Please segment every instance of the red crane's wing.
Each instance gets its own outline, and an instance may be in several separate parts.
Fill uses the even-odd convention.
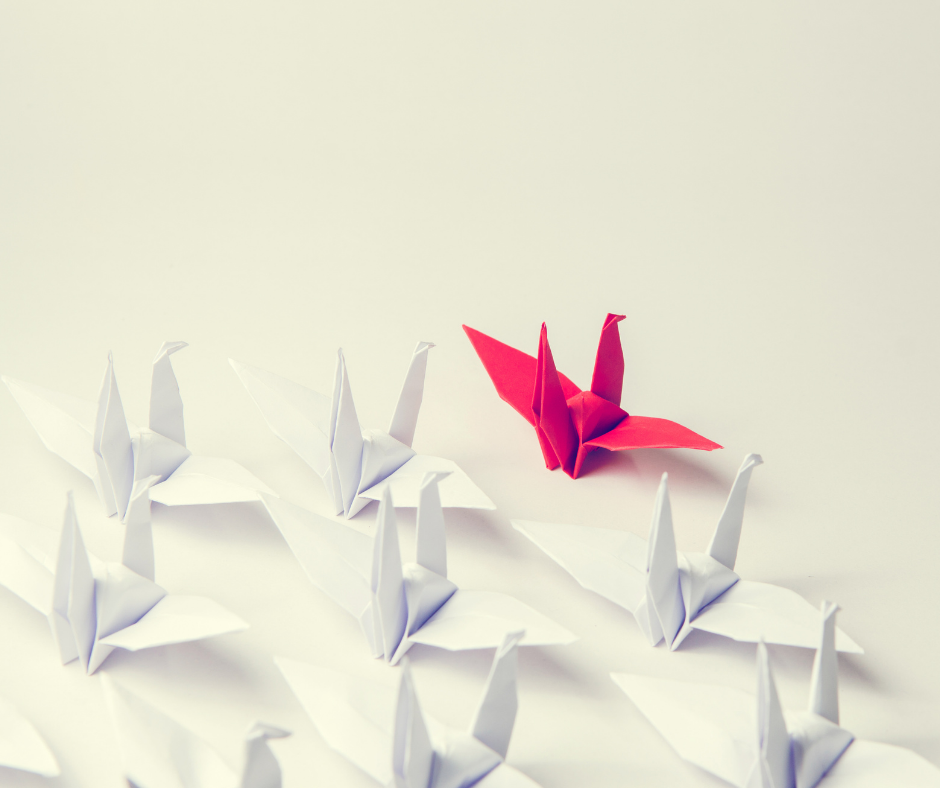
[[[584,445],[614,450],[626,450],[642,448],[689,448],[709,451],[722,448],[720,445],[675,422],[660,418],[636,416],[627,416],[612,430],[589,441],[585,441]]]
[[[536,358],[496,340],[464,324],[463,328],[492,381],[500,397],[509,404],[531,424],[535,425],[536,421],[532,409],[532,404],[537,372],[537,362]],[[562,374],[558,373],[566,400],[580,392],[579,388]]]

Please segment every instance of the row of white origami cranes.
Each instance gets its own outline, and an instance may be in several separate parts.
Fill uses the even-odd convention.
[[[341,350],[330,399],[273,374],[231,362],[271,428],[322,477],[338,514],[351,518],[371,500],[380,500],[373,538],[281,500],[266,485],[233,461],[194,457],[185,446],[181,399],[169,356],[185,343],[165,343],[154,362],[149,429],[135,428],[125,418],[110,357],[97,404],[3,378],[47,447],[92,478],[107,515],[117,514],[126,526],[122,564],[103,564],[86,552],[70,498],[58,546],[53,531],[7,517],[0,518],[0,582],[49,617],[63,663],[79,657],[86,672],[94,672],[115,647],[130,650],[193,640],[246,628],[247,624],[209,599],[171,595],[154,582],[150,501],[171,505],[262,501],[311,581],[358,620],[372,654],[395,665],[415,642],[452,650],[497,648],[486,697],[468,738],[444,734],[420,713],[407,666],[402,672],[397,704],[368,700],[366,709],[354,680],[340,681],[313,667],[278,659],[280,668],[328,743],[381,782],[414,788],[472,785],[533,785],[529,779],[502,764],[515,713],[515,646],[571,643],[577,637],[509,595],[459,589],[447,577],[443,506],[494,508],[489,500],[452,461],[418,455],[411,447],[423,390],[428,343],[417,344],[388,433],[360,429]],[[744,641],[814,647],[819,641],[818,614],[805,600],[787,589],[742,580],[733,572],[751,471],[762,459],[750,454],[739,471],[707,554],[677,552],[665,474],[657,497],[649,542],[610,529],[516,521],[512,523],[585,586],[631,611],[652,646],[663,640],[674,650],[694,628]],[[189,770],[192,786],[262,788],[280,785],[280,772],[265,740],[286,733],[262,724],[250,733],[242,771],[213,766],[219,758],[173,721],[141,723],[135,730],[164,732],[132,737],[133,723],[120,724],[127,777],[143,788],[180,785],[179,769]],[[809,788],[826,775],[826,785],[866,785],[844,755],[819,769],[781,771],[763,747],[768,735],[767,708],[767,679],[760,680],[758,727],[744,738],[756,747],[754,759],[745,747],[732,769],[685,757],[737,785],[764,788]],[[867,770],[906,769],[910,785],[940,785],[940,772],[911,752],[856,742],[847,753],[864,753]],[[392,502],[418,508],[416,562],[402,564]],[[54,774],[54,759],[31,726],[14,712],[16,736],[33,743],[31,764],[16,766],[41,774]],[[834,613],[824,611],[822,648],[834,688],[835,648],[861,654],[861,649],[834,625]],[[333,721],[357,717],[382,723],[383,739],[351,744],[333,731]],[[114,714],[162,717],[153,708],[109,682],[109,706]],[[636,702],[669,739],[669,702],[645,705]],[[815,722],[806,729],[797,725],[787,752],[796,752],[826,726]],[[852,739],[829,733],[811,751],[833,754],[831,742]],[[647,688],[634,693],[645,699],[656,694]],[[495,739],[485,726],[503,731]]]

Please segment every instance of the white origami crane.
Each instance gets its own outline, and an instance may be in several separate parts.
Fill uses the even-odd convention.
[[[127,526],[125,562],[141,575],[153,580],[153,568],[136,559],[136,543],[149,540],[151,499],[169,506],[250,501],[259,501],[259,490],[273,495],[273,491],[233,460],[193,456],[185,444],[183,405],[169,355],[187,346],[185,342],[165,342],[154,359],[148,429],[139,428],[126,421],[110,354],[97,404],[3,376],[4,381],[46,447],[93,480],[107,516],[117,515]]]
[[[518,704],[516,686],[517,648],[522,632],[507,634],[497,650],[481,703],[468,733],[456,731],[421,713],[407,658],[403,664],[397,696],[393,688],[280,657],[274,660],[327,744],[372,777],[379,785],[400,788],[537,788],[537,783],[504,762],[510,741]]]
[[[290,732],[262,723],[255,723],[246,734],[243,758],[239,768],[234,769],[200,738],[179,723],[104,674],[102,678],[107,703],[120,748],[125,776],[130,784],[139,788],[282,788],[282,778],[280,766],[268,743],[268,739],[288,737]]]
[[[529,538],[584,586],[631,612],[652,646],[663,640],[674,651],[694,628],[745,642],[758,641],[809,648],[815,647],[816,610],[796,593],[783,587],[740,579],[734,570],[742,524],[747,488],[753,468],[763,462],[758,454],[748,454],[739,470],[706,554],[677,552],[667,484],[667,474],[663,474],[656,501],[648,544],[631,533],[596,527],[513,521],[513,526]],[[840,651],[863,653],[862,649],[840,630],[836,640]]]
[[[385,488],[379,507],[374,538],[288,503],[276,497],[263,496],[264,503],[310,580],[333,600],[358,619],[373,654],[395,665],[413,644],[420,643],[455,651],[498,647],[506,632],[526,629],[525,645],[569,644],[577,639],[573,634],[520,601],[503,593],[459,590],[447,577],[445,528],[438,487],[442,473],[428,473],[420,484],[417,521],[417,563],[402,564],[391,489]]]
[[[57,777],[60,773],[56,759],[45,742],[30,722],[8,701],[0,699],[0,767],[36,774],[45,777]]]
[[[415,490],[426,472],[449,472],[448,481],[440,488],[444,507],[495,509],[493,502],[450,460],[417,454],[411,446],[422,399],[430,343],[419,342],[413,354],[388,431],[361,430],[352,396],[343,351],[339,349],[331,399],[270,372],[229,359],[231,364],[273,432],[293,449],[321,478],[332,497],[336,513],[351,518],[372,500],[380,500],[386,487],[391,487],[399,506],[416,507]]]
[[[855,739],[852,733],[839,726],[839,718],[835,614],[838,606],[826,602],[822,604],[822,633],[813,668],[808,712],[783,714],[770,668],[766,647],[759,641],[757,656],[757,697],[736,689],[712,685],[650,678],[627,674],[612,674],[612,678],[682,757],[738,788],[882,788],[893,785],[908,788],[940,788],[940,771],[918,755],[897,746]]]
[[[168,594],[166,590],[122,564],[101,561],[88,553],[84,545],[70,492],[57,550],[52,530],[5,515],[0,515],[0,583],[48,618],[64,665],[78,658],[88,674],[92,674],[115,648],[134,651],[157,646],[188,642],[246,629],[246,623],[214,601],[205,597]]]

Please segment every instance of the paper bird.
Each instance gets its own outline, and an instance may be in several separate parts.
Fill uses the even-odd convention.
[[[814,608],[794,591],[770,584],[741,580],[734,571],[748,485],[753,468],[763,462],[759,455],[749,454],[741,465],[706,554],[677,552],[667,484],[667,474],[663,474],[656,501],[648,544],[632,533],[596,527],[512,521],[513,526],[528,537],[581,584],[632,613],[652,646],[664,639],[670,650],[675,650],[694,628],[745,642],[756,642],[762,637],[770,643],[813,648],[816,642],[816,614]],[[862,649],[840,630],[837,643],[840,651],[863,653]]]
[[[335,513],[353,517],[372,500],[380,500],[385,488],[391,487],[399,506],[416,507],[415,490],[426,472],[449,472],[448,481],[440,488],[444,507],[494,509],[492,501],[450,460],[417,454],[412,445],[422,398],[430,343],[419,342],[414,352],[387,432],[361,429],[353,400],[343,351],[339,349],[331,399],[272,373],[231,360],[232,366],[273,432],[297,453],[320,477],[332,497]]]
[[[517,648],[522,632],[507,634],[496,651],[481,703],[468,733],[453,730],[421,712],[407,658],[403,664],[397,694],[391,687],[282,658],[274,659],[292,689],[327,744],[373,778],[379,785],[407,788],[537,788],[537,783],[504,762],[515,720],[518,703],[516,686]]]
[[[900,785],[906,788],[940,788],[940,771],[915,753],[897,746],[861,740],[839,725],[835,614],[838,606],[824,602],[822,606],[822,633],[813,668],[808,712],[784,714],[778,697],[765,645],[759,641],[757,652],[757,697],[733,688],[613,673],[612,678],[683,758],[739,788],[877,788]]]
[[[373,656],[395,665],[413,644],[419,643],[455,651],[497,647],[507,631],[527,630],[524,645],[568,644],[577,639],[573,634],[515,598],[502,593],[460,590],[447,576],[446,538],[438,484],[442,474],[429,472],[420,484],[416,536],[417,563],[402,564],[391,490],[386,487],[378,511],[374,538],[288,503],[279,498],[264,496],[265,506],[310,580],[333,600],[358,619]]]
[[[149,415],[149,429],[138,428],[126,420],[110,353],[97,403],[56,392],[4,376],[2,378],[46,447],[93,480],[107,516],[117,515],[130,528],[139,524],[149,524],[151,499],[169,506],[180,505],[258,501],[260,491],[273,494],[270,488],[232,460],[195,456],[186,448],[183,417],[183,406],[170,355],[187,346],[185,342],[165,342],[154,360]],[[134,565],[135,570],[153,580],[152,568]]]
[[[560,466],[572,479],[580,476],[585,456],[598,448],[616,451],[643,448],[690,448],[710,451],[722,447],[681,425],[665,419],[630,415],[620,407],[624,372],[624,362],[618,324],[625,316],[608,313],[601,333],[590,390],[584,392],[556,369],[548,342],[546,325],[542,323],[537,359],[465,325],[463,327],[502,399],[509,404],[535,428],[546,466],[550,471]]]
[[[30,722],[8,701],[0,699],[0,767],[8,769],[32,773],[45,777],[57,777],[60,773],[56,759],[45,742]]]
[[[246,734],[242,761],[238,769],[233,769],[206,743],[185,727],[104,674],[102,678],[108,708],[118,740],[125,776],[130,784],[142,788],[282,788],[281,767],[267,740],[289,736],[288,731],[262,723],[255,723]]]
[[[6,515],[0,515],[0,583],[48,618],[63,664],[79,659],[87,674],[93,674],[115,648],[134,651],[157,646],[188,642],[246,629],[246,623],[214,601],[205,597],[170,594],[160,586],[122,564],[101,561],[87,552],[76,515],[73,498],[70,492],[57,550],[54,533],[49,529]]]

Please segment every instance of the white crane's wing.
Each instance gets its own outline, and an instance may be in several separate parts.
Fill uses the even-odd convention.
[[[93,437],[97,407],[95,402],[52,391],[39,386],[3,376],[2,379],[47,448],[90,478],[96,477],[97,469],[93,448]]]
[[[409,641],[455,651],[499,647],[507,633],[525,629],[525,635],[519,645],[562,645],[574,642],[577,636],[514,597],[496,592],[457,590],[439,610],[416,632],[408,637]]]
[[[4,514],[0,514],[0,583],[44,615],[51,613],[55,564],[54,557],[58,535],[50,529]]]
[[[628,674],[613,673],[612,678],[682,758],[740,788],[746,788],[749,772],[757,757],[757,703],[754,696],[736,689],[712,685],[651,678]]]
[[[794,591],[770,584],[741,580],[703,609],[690,624],[692,628],[710,632],[744,642],[757,642],[762,638],[768,643],[815,649],[819,643],[819,610]],[[861,654],[865,651],[840,629],[836,629],[836,646],[838,651]]]
[[[541,523],[513,519],[512,526],[525,535],[568,572],[585,588],[598,594],[633,613],[644,597],[646,585],[647,542],[629,532],[587,526]]]
[[[56,759],[45,742],[30,722],[9,702],[0,699],[0,766],[36,774],[46,777],[54,777],[60,774]]]
[[[170,506],[245,502],[261,500],[261,493],[275,495],[274,491],[238,463],[230,459],[198,456],[190,456],[163,482],[150,488],[151,500]]]
[[[272,431],[288,445],[323,479],[329,472],[330,466],[330,398],[273,373],[229,359],[230,363]]]
[[[819,783],[819,788],[882,788],[889,785],[907,788],[940,788],[940,769],[912,751],[893,745],[856,739]]]
[[[381,500],[386,487],[390,488],[396,508],[418,507],[419,489],[422,481],[427,473],[446,473],[450,475],[440,481],[439,486],[442,507],[447,508],[496,509],[495,505],[489,498],[467,475],[455,462],[442,458],[417,454],[388,476],[367,489],[359,493],[359,497],[374,500]]]
[[[198,596],[166,595],[138,621],[100,640],[102,644],[133,651],[159,646],[194,641],[247,629],[249,625],[237,616],[213,600]]]
[[[538,784],[533,780],[518,770],[506,764],[502,763],[477,782],[473,784],[475,788],[539,788]]]
[[[394,687],[361,679],[281,657],[275,657],[275,661],[295,695],[327,744],[384,786],[391,782],[393,726],[397,695]]]
[[[360,618],[372,602],[371,574],[373,539],[349,527],[320,516],[276,497],[262,496],[266,508],[311,582],[356,618]]]
[[[153,788],[231,788],[236,784],[237,774],[205,742],[179,723],[122,686],[105,674],[101,678],[107,704],[118,741],[124,775],[131,784]]]

